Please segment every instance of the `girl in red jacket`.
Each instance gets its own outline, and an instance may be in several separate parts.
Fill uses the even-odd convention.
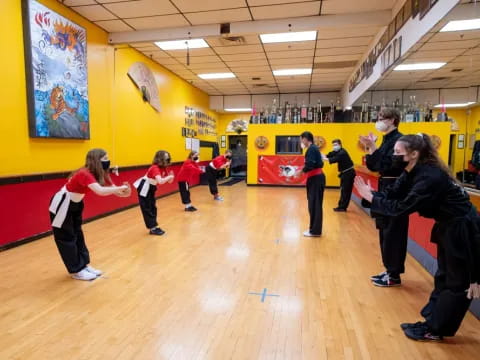
[[[204,172],[198,165],[199,159],[199,152],[191,151],[187,159],[182,166],[177,176],[178,184],[182,202],[185,206],[185,211],[193,212],[198,210],[191,204],[190,193],[189,188],[194,176],[198,175]]]
[[[210,192],[214,197],[214,200],[219,201],[223,201],[223,197],[221,197],[218,193],[217,178],[217,174],[220,170],[228,168],[230,166],[232,158],[232,151],[227,149],[225,155],[221,155],[214,158],[209,164],[206,168],[206,172],[208,180]]]

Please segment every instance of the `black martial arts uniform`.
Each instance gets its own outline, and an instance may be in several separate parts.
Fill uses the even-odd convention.
[[[348,153],[345,149],[341,148],[340,150],[331,152],[326,155],[329,160],[329,163],[332,164],[337,163],[340,181],[341,194],[340,199],[338,205],[338,209],[346,210],[349,204],[356,174],[354,169],[354,165]]]
[[[480,218],[471,203],[468,195],[462,187],[457,184],[441,169],[432,165],[416,165],[412,171],[403,173],[393,186],[383,192],[375,193],[370,208],[377,213],[390,217],[405,216],[417,212],[422,216],[428,218],[432,218],[436,221],[431,234],[431,242],[436,243],[437,247],[438,270],[435,276],[435,286],[428,303],[421,312],[430,330],[441,336],[453,336],[458,329],[468,309],[471,302],[466,296],[466,291],[472,283],[480,283]]]
[[[391,277],[396,279],[400,278],[400,274],[404,273],[405,269],[404,265],[407,251],[409,217],[405,214],[393,217],[389,217],[377,214],[372,211],[372,216],[376,221],[376,226],[379,231],[380,249],[384,266],[387,272]],[[390,185],[392,185],[403,170],[393,167],[393,163],[394,146],[396,141],[403,135],[396,129],[384,136],[381,146],[372,154],[366,156],[366,163],[368,170],[380,173],[378,190],[383,191]]]
[[[309,228],[310,234],[318,236],[322,234],[323,218],[323,198],[325,187],[325,176],[322,171],[323,165],[322,157],[318,148],[316,145],[312,144],[307,150],[305,156],[305,163],[303,171],[307,176],[307,184],[306,182],[307,192],[308,206],[310,218],[310,224]]]

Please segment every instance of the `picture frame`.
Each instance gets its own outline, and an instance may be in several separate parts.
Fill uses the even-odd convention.
[[[87,33],[86,29],[35,0],[24,0],[22,4],[23,28],[27,97],[29,136],[35,138],[77,139],[86,140],[90,139],[90,121],[88,85],[87,50]]]
[[[222,141],[221,144],[221,148],[226,148],[226,142]]]

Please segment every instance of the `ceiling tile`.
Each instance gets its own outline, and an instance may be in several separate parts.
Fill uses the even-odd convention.
[[[175,15],[170,15],[156,16],[125,19],[126,22],[137,30],[153,29],[158,28],[177,27],[188,26],[189,24],[184,17],[180,14],[173,14]]]
[[[203,56],[210,56],[215,55],[215,54],[211,48],[200,48],[196,49],[189,49],[190,57]],[[175,57],[185,57],[186,59],[187,51],[188,50],[170,50],[172,51],[167,51],[169,54]]]
[[[227,61],[232,61],[251,60],[255,60],[266,59],[265,55],[262,51],[261,53],[256,53],[236,54],[228,54],[219,56],[224,60]]]
[[[307,0],[248,0],[248,4],[253,7],[254,6],[274,5],[281,4],[289,4],[301,2],[305,2]]]
[[[317,55],[315,58],[315,62],[337,62],[350,61],[354,61],[358,60],[363,56],[360,54],[346,55],[330,56],[326,55],[322,55],[322,53],[320,53],[320,57],[318,52],[317,51]]]
[[[69,6],[75,6],[97,4],[95,1],[96,0],[65,0],[64,3],[64,5]]]
[[[202,12],[185,14],[185,15],[192,24],[193,25],[212,24],[244,21],[251,20],[250,14],[247,8],[241,8],[237,9],[234,9]]]
[[[227,64],[228,66],[233,67],[241,67],[254,66],[252,67],[261,66],[268,66],[268,63],[266,59],[262,60],[263,59],[259,60],[254,60],[234,61],[228,61]]]
[[[190,57],[190,63],[193,64],[218,63],[222,63],[221,59],[217,56],[216,55],[213,55],[209,56],[200,56]],[[182,63],[186,64],[186,57],[177,57],[176,59]]]
[[[95,22],[95,24],[101,27],[108,32],[117,32],[128,31],[132,31],[132,28],[120,20],[107,20],[105,21],[101,21]]]
[[[267,55],[270,60],[275,59],[293,59],[298,58],[313,57],[314,53],[314,49],[310,50],[286,51],[284,51],[268,52]]]
[[[242,54],[240,53],[246,54],[254,52],[263,52],[263,47],[260,45],[243,45],[241,46],[237,46],[219,47],[215,48],[215,50],[218,54],[222,55],[233,54]]]
[[[237,46],[239,45],[235,42],[229,41],[224,38],[220,37],[216,38],[209,38],[205,39],[209,45],[213,47],[228,46]],[[243,45],[245,45],[260,44],[260,40],[258,35],[254,34],[256,35],[237,35],[244,38],[244,42]]]
[[[234,73],[252,73],[255,71],[265,71],[265,72],[270,70],[270,67],[268,66],[254,67],[238,67],[232,66],[231,68]]]
[[[364,46],[368,45],[372,42],[373,38],[371,37],[350,37],[352,38],[333,39],[327,40],[323,39],[317,41],[317,49],[325,49],[336,48],[356,46]]]
[[[185,13],[207,11],[225,9],[230,9],[235,8],[246,7],[246,4],[244,0],[213,0],[203,1],[181,0],[172,0],[175,5],[179,8],[181,12]]]
[[[461,49],[467,49],[475,47],[480,44],[480,38],[476,39],[470,40],[461,40],[450,42],[452,41],[442,42],[429,42],[424,44],[421,48],[421,50],[438,50]]]
[[[269,52],[286,51],[292,51],[305,50],[314,49],[315,47],[316,42],[314,40],[312,41],[293,42],[287,43],[280,43],[264,44],[265,51]]]
[[[357,13],[369,11],[384,10],[388,10],[392,9],[396,1],[397,0],[378,0],[358,1],[354,2],[350,0],[327,0],[323,2],[322,9],[322,15],[340,14],[349,13]]]
[[[112,14],[100,5],[91,5],[87,6],[79,6],[74,8],[74,10],[91,21],[107,20],[116,19],[116,16]]]
[[[122,18],[129,18],[150,16],[157,15],[165,15],[178,13],[177,9],[173,6],[169,0],[141,0],[137,1],[120,2],[109,4],[103,5],[118,16]]]
[[[288,59],[273,59],[269,61],[271,66],[275,69],[280,68],[311,68],[313,63],[313,57],[308,58]]]
[[[321,1],[312,1],[308,2],[277,5],[256,7],[250,7],[254,20],[267,19],[290,18],[294,17],[313,16],[318,16],[320,13],[320,5]]]
[[[367,46],[353,46],[351,47],[331,48],[327,50],[325,49],[317,49],[316,54],[317,55],[327,54],[330,55],[343,55],[358,54],[362,55],[365,54],[368,48]]]
[[[365,26],[358,26],[356,27],[349,27],[323,28],[319,30],[317,35],[317,39],[332,39],[352,37],[365,37],[363,36],[371,37],[375,35],[380,31],[381,27],[375,26],[377,27]]]

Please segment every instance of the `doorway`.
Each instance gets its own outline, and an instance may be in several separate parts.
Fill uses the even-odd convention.
[[[229,135],[228,138],[229,148],[232,152],[232,161],[230,169],[230,176],[237,178],[246,178],[247,172],[247,142],[248,138],[247,135]]]

